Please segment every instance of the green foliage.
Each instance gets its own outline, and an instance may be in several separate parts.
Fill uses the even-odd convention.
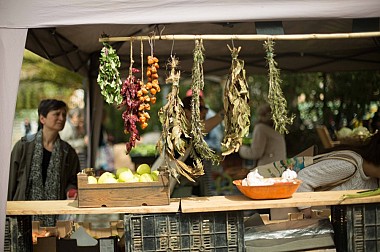
[[[100,62],[99,69],[99,73],[97,79],[99,85],[101,90],[101,94],[103,95],[105,101],[110,104],[116,103],[117,106],[122,103],[123,99],[121,93],[122,82],[120,78],[119,70],[121,63],[118,55],[117,54],[115,49],[113,49],[111,45],[105,42],[104,41],[99,62]]]
[[[82,77],[78,74],[68,70],[40,57],[25,49],[18,94],[17,99],[16,110],[29,109],[36,109],[42,99],[51,98],[61,99],[68,103],[70,96],[74,90],[82,87]]]
[[[156,145],[154,144],[138,144],[133,148],[132,149],[129,154],[133,157],[134,156],[156,156],[157,154]]]

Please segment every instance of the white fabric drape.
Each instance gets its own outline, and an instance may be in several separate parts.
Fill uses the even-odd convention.
[[[0,138],[2,143],[0,145],[0,176],[1,180],[0,185],[1,197],[0,212],[0,238],[0,249],[4,248],[4,222],[6,214],[6,209],[8,185],[9,169],[10,157],[12,142],[12,133],[13,121],[15,110],[21,68],[27,32],[27,29],[10,29],[0,28],[0,92],[1,96],[0,103]]]
[[[363,18],[378,17],[380,12],[380,5],[378,0],[321,0],[317,1],[303,0],[220,0],[216,1],[204,0],[162,0],[155,2],[144,0],[137,1],[127,0],[122,1],[118,0],[105,1],[101,0],[82,0],[62,1],[40,0],[27,1],[23,0],[0,1],[0,27],[17,28],[31,28],[67,25],[90,24],[137,24],[195,22],[230,22],[239,21],[298,20],[307,19],[311,20],[343,18]]]

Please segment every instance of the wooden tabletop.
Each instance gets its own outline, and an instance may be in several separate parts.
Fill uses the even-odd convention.
[[[198,212],[230,211],[239,210],[248,210],[272,208],[298,207],[307,206],[319,206],[342,205],[353,204],[372,203],[376,203],[380,202],[380,195],[376,196],[342,200],[343,195],[357,192],[358,190],[353,191],[335,191],[294,193],[292,198],[272,200],[253,200],[241,195],[222,196],[204,197],[199,197],[181,198],[181,212],[185,213]]]
[[[78,208],[78,200],[67,200],[45,201],[7,201],[7,206],[6,215],[35,215],[58,214],[100,214],[135,213],[147,214],[148,213],[174,213],[179,211],[180,205],[180,199],[172,198],[169,205],[155,206],[122,207],[110,207],[88,208]]]
[[[246,210],[273,208],[295,207],[308,206],[319,206],[340,205],[355,204],[380,203],[380,195],[378,196],[342,200],[342,195],[357,192],[357,190],[353,191],[341,191],[313,192],[295,193],[292,198],[273,200],[252,200],[242,195],[224,196],[201,197],[177,198],[172,198],[169,205],[157,206],[121,207],[85,208],[79,208],[76,200],[42,201],[8,201],[6,215],[34,215],[57,214],[103,214],[126,213],[138,214],[155,213],[174,213],[180,211],[184,213]]]

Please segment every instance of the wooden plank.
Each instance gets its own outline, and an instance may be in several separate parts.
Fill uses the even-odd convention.
[[[350,191],[338,191],[316,192],[301,192],[293,194],[292,198],[285,199],[263,200],[253,200],[248,198],[243,195],[219,196],[207,197],[197,197],[181,198],[181,212],[185,213],[200,212],[228,211],[261,209],[274,208],[296,207],[309,206],[319,206],[342,205],[354,204],[375,203],[380,203],[380,195],[378,196],[367,197],[363,198],[349,199],[342,200],[342,196],[345,194],[354,193],[361,190],[352,190]]]
[[[145,214],[148,213],[174,213],[179,211],[180,199],[172,198],[169,205],[153,206],[120,207],[110,207],[88,208],[78,208],[78,200],[67,200],[45,201],[7,201],[7,206],[6,215],[35,215],[58,214],[104,214],[127,213]]]
[[[56,214],[101,214],[124,213],[135,213],[139,214],[154,213],[173,213],[179,211],[181,202],[181,212],[185,213],[198,212],[232,211],[241,210],[247,210],[271,208],[296,207],[303,206],[315,206],[376,203],[380,203],[380,196],[367,197],[363,198],[349,199],[342,201],[341,197],[345,194],[358,192],[356,191],[341,191],[315,192],[295,193],[292,198],[275,200],[252,200],[242,195],[202,197],[176,198],[172,198],[169,205],[157,206],[118,207],[82,208],[78,208],[78,200],[44,201],[8,201],[6,215],[33,215]]]

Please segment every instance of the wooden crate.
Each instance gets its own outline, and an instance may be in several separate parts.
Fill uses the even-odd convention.
[[[169,205],[170,201],[169,186],[169,175],[166,173],[159,175],[159,181],[151,182],[111,183],[113,184],[88,184],[88,179],[86,174],[78,173],[78,207],[121,207],[144,206],[148,206]]]

